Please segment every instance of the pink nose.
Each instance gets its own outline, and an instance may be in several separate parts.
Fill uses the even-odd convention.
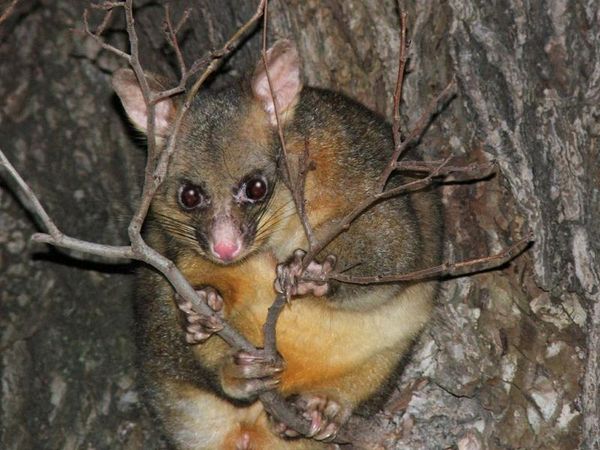
[[[221,260],[227,261],[232,259],[239,253],[240,247],[237,242],[227,241],[221,241],[214,244],[213,251]]]

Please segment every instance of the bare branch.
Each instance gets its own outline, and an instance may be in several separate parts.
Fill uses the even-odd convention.
[[[17,184],[20,191],[24,196],[28,203],[29,209],[34,215],[36,217],[40,219],[43,225],[51,235],[55,236],[61,233],[60,231],[43,207],[35,195],[33,191],[5,156],[5,155],[0,148],[0,167],[4,167],[10,176]]]
[[[404,76],[407,59],[407,54],[408,46],[406,38],[407,24],[408,14],[405,12],[401,12],[400,17],[400,38],[399,61],[394,97],[393,110],[393,122],[392,129],[394,145],[397,149],[401,142],[400,123],[400,105],[402,94]]]
[[[125,7],[125,2],[123,1],[105,1],[101,3],[93,3],[89,6],[94,9],[103,10],[108,11],[106,10],[111,10],[118,7]]]
[[[204,302],[199,299],[197,294],[183,275],[172,262],[145,244],[137,247],[127,246],[117,246],[103,245],[73,238],[64,234],[58,229],[41,204],[35,194],[8,160],[0,149],[0,167],[4,167],[11,180],[16,182],[19,191],[25,198],[24,204],[34,215],[40,219],[48,234],[38,233],[31,236],[34,241],[53,245],[59,247],[106,258],[133,259],[147,263],[161,272],[173,286],[179,295],[191,301],[198,312],[207,315],[215,314]],[[223,322],[223,329],[218,334],[233,347],[250,351],[256,349],[245,338],[225,322]]]
[[[0,16],[0,25],[12,14],[17,4],[20,0],[13,0],[11,3]]]
[[[191,8],[187,8],[184,12],[180,20],[175,27],[174,30],[175,35],[179,33],[179,32],[188,20],[191,14]]]
[[[306,211],[305,188],[307,175],[310,170],[314,170],[313,162],[310,158],[308,137],[306,137],[304,144],[304,151],[299,163],[298,174],[294,185],[295,187],[293,193],[295,200],[296,208],[300,217],[310,249],[316,245],[316,239]]]
[[[436,169],[441,165],[442,161],[403,161],[396,163],[395,169],[401,171],[430,173],[434,170],[437,170],[437,175],[445,178],[445,181],[462,181],[483,179],[488,177],[495,173],[497,169],[497,162],[494,160],[486,163],[473,163],[463,166],[455,166],[445,165],[441,170]]]
[[[265,70],[267,81],[269,86],[270,94],[273,100],[274,111],[278,135],[282,149],[281,159],[283,164],[284,170],[283,174],[284,182],[293,193],[295,189],[292,180],[287,149],[280,118],[278,104],[276,94],[274,91],[268,66],[267,59],[267,53],[266,44],[267,46],[266,32],[268,24],[268,16],[267,12],[268,4],[267,0],[263,23],[263,33],[261,57]],[[296,199],[294,196],[294,202]]]
[[[91,30],[89,23],[89,10],[85,9],[83,14],[84,28],[85,33],[93,39],[104,49],[113,53],[119,57],[123,58],[129,62],[131,61],[131,56],[127,53],[111,45],[106,43],[100,36],[100,34],[97,34]],[[108,11],[105,16],[99,28],[100,32],[104,31],[105,23],[108,23],[108,19],[112,11]]]
[[[57,247],[76,251],[81,253],[94,255],[109,259],[137,259],[132,251],[130,246],[119,246],[103,245],[70,237],[59,231],[52,234],[41,233],[37,233],[31,236],[31,240],[35,242],[47,244]]]
[[[509,247],[496,254],[484,257],[469,259],[457,262],[447,262],[437,266],[430,267],[409,273],[389,275],[361,276],[354,276],[346,275],[340,272],[332,273],[322,276],[314,276],[306,275],[302,278],[309,281],[318,281],[322,282],[330,280],[334,280],[346,283],[366,285],[369,284],[380,284],[405,281],[416,281],[452,275],[453,276],[476,273],[499,266],[511,260],[531,243],[533,235],[530,232],[527,236],[521,239]]]
[[[185,78],[187,70],[183,55],[177,38],[177,32],[189,17],[189,9],[185,11],[183,16],[176,28],[173,27],[170,15],[170,11],[169,4],[164,5],[165,17],[165,32],[166,38],[174,51],[179,65],[181,78]]]
[[[386,168],[382,173],[377,184],[380,191],[383,191],[391,173],[392,173],[398,160],[402,154],[410,145],[418,140],[433,117],[442,105],[444,105],[456,92],[456,81],[453,79],[440,94],[433,99],[414,125],[408,137],[398,145],[396,146],[393,154]]]
[[[213,55],[213,60],[203,74],[192,87],[190,92],[192,99],[205,81],[219,66],[223,56],[225,56],[235,49],[239,44],[241,40],[256,24],[263,14],[266,8],[266,0],[261,0],[253,16],[235,32],[233,36],[228,40],[220,51]]]

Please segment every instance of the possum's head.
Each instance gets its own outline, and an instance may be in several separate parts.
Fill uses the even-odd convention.
[[[231,263],[239,260],[267,243],[270,237],[294,212],[294,205],[280,187],[278,164],[281,146],[277,136],[275,108],[271,88],[277,101],[277,110],[283,123],[291,119],[301,88],[299,60],[295,47],[287,41],[278,41],[267,53],[268,77],[262,61],[258,63],[250,81],[214,92],[204,92],[196,96],[189,110],[184,114],[167,176],[152,204],[150,226],[159,227],[171,237],[173,244],[179,244],[221,264]],[[132,123],[143,132],[147,132],[147,110],[138,81],[130,69],[121,69],[114,74],[113,85]],[[180,104],[169,98],[157,103],[155,110],[155,134],[161,148],[171,135]],[[149,81],[151,91],[156,92],[164,88],[153,76]]]

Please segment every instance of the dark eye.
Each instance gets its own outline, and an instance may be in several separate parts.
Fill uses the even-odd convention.
[[[245,196],[250,200],[255,202],[264,199],[268,191],[267,184],[265,179],[260,177],[250,179],[246,184],[245,182]]]
[[[193,209],[201,205],[204,199],[201,188],[200,187],[190,183],[185,183],[187,184],[182,185],[179,191],[179,200],[184,209]]]

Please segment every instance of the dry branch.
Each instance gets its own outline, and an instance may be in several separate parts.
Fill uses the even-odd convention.
[[[11,3],[0,16],[0,24],[1,24],[6,20],[7,20],[9,16],[13,13],[15,8],[17,4],[20,0],[13,0]]]
[[[145,244],[140,234],[141,227],[154,194],[165,177],[169,158],[173,152],[182,117],[188,109],[193,97],[202,84],[219,66],[220,60],[234,50],[246,34],[256,23],[262,14],[265,2],[261,1],[255,13],[225,44],[216,56],[211,56],[212,61],[193,86],[176,118],[173,132],[166,149],[161,152],[155,168],[152,164],[155,160],[152,156],[156,154],[156,140],[154,134],[154,106],[161,97],[161,92],[154,97],[139,60],[137,37],[134,25],[132,0],[124,2],[104,2],[96,7],[107,12],[95,33],[89,26],[88,11],[84,13],[84,31],[105,49],[112,52],[130,63],[139,81],[148,110],[149,155],[145,171],[145,179],[142,197],[138,208],[128,227],[131,246],[109,246],[81,240],[66,235],[59,230],[44,209],[36,196],[0,150],[0,165],[6,169],[8,176],[16,182],[18,189],[26,199],[24,203],[33,214],[40,219],[47,233],[38,233],[33,236],[33,240],[58,247],[77,251],[85,254],[111,258],[132,259],[142,261],[156,268],[166,277],[180,296],[191,301],[195,309],[207,315],[213,314],[210,308],[200,300],[193,288],[173,263]],[[113,9],[122,7],[125,11],[131,53],[127,53],[104,42],[101,36],[110,20]],[[218,333],[222,338],[235,348],[251,351],[256,349],[244,337],[227,324],[223,322],[223,329]],[[173,31],[181,26],[181,21]],[[198,61],[194,66],[201,67]]]
[[[311,275],[307,274],[303,276],[303,280],[312,281],[325,282],[331,280],[352,284],[360,284],[365,285],[391,283],[395,282],[423,280],[433,278],[438,278],[444,276],[457,276],[467,274],[471,274],[495,268],[515,258],[531,242],[532,234],[529,234],[510,246],[495,254],[483,257],[464,260],[457,262],[448,262],[435,266],[407,273],[387,275],[363,276],[352,276],[346,275],[342,272],[333,272],[326,275]]]
[[[491,176],[497,171],[497,162],[495,160],[485,163],[471,163],[467,165],[458,166],[444,165],[437,173],[439,177],[443,177],[444,181],[469,181],[480,180]],[[396,163],[395,169],[401,171],[423,173],[430,173],[435,170],[441,165],[443,161],[401,161]]]
[[[400,104],[402,96],[403,83],[407,59],[407,53],[408,47],[406,38],[408,14],[405,12],[400,12],[400,38],[399,61],[399,65],[397,73],[397,78],[393,100],[393,122],[392,129],[394,144],[395,148],[399,146],[401,141],[400,122]]]

